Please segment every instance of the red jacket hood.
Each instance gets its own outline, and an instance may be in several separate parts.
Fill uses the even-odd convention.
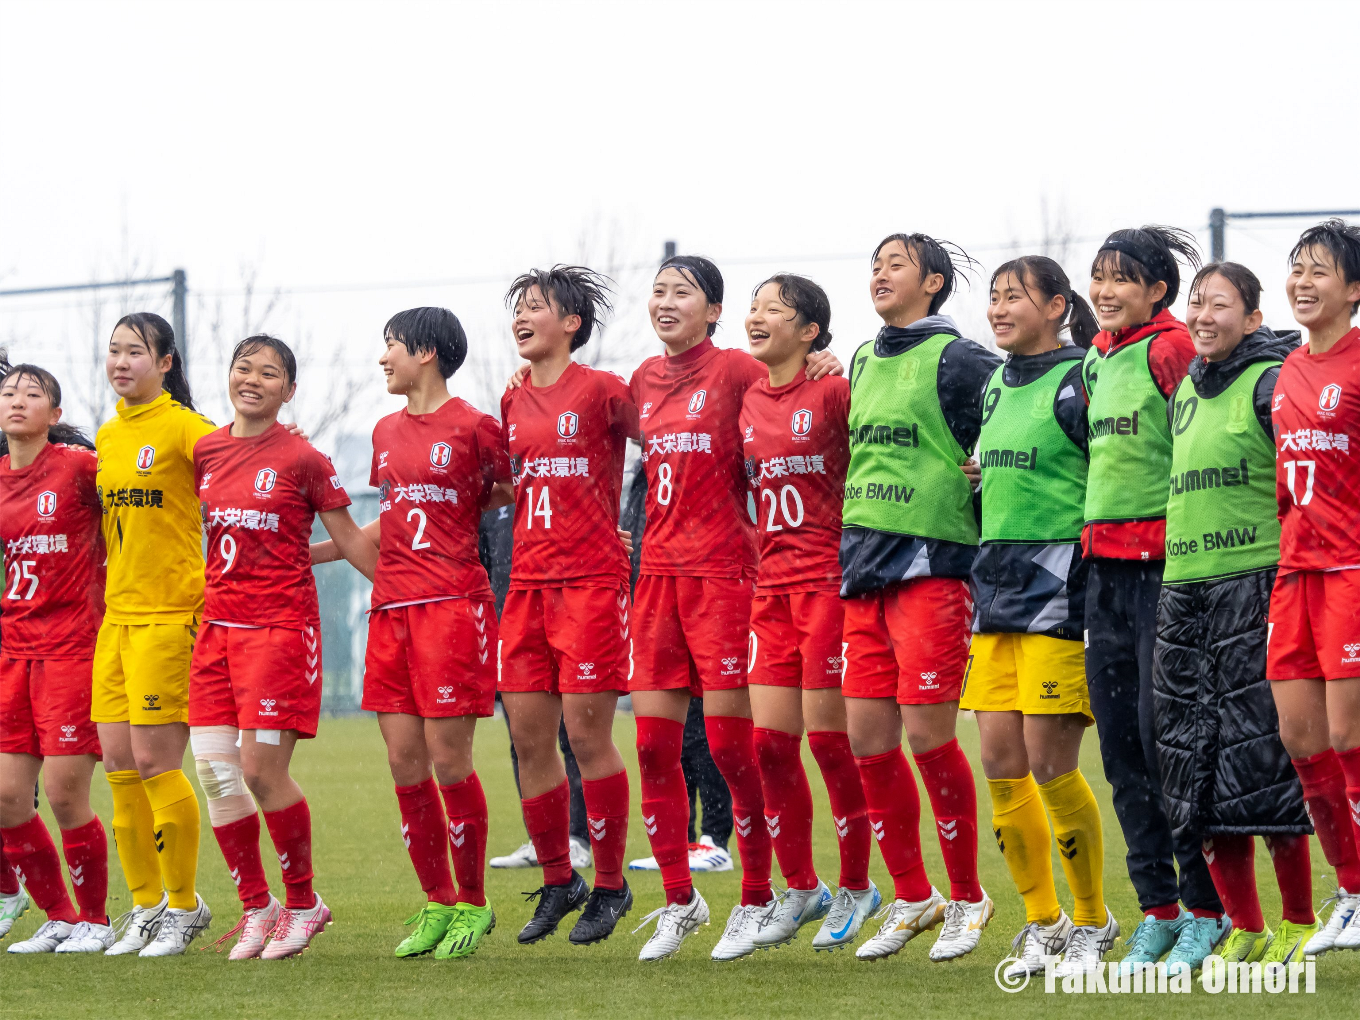
[[[1135,326],[1126,327],[1115,332],[1101,331],[1093,339],[1092,343],[1102,355],[1107,355],[1114,350],[1156,334],[1167,333],[1181,334],[1188,342],[1190,339],[1187,328],[1184,323],[1174,317],[1168,309],[1163,309],[1149,321]]]

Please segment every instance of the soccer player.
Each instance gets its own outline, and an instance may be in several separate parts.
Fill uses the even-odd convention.
[[[1120,931],[1103,898],[1103,838],[1099,806],[1078,765],[1081,740],[1092,720],[1086,688],[1082,639],[1086,569],[1080,548],[1087,468],[1087,417],[1080,362],[1098,328],[1089,306],[1076,295],[1062,266],[1045,256],[1025,256],[1005,263],[992,274],[988,315],[998,347],[1009,355],[986,384],[977,453],[982,477],[982,540],[972,569],[971,590],[977,613],[960,707],[976,712],[983,768],[991,795],[993,833],[1025,905],[1026,919],[1007,978],[1042,972],[1045,957],[1066,954],[1060,968],[1076,971],[1101,959]],[[1056,896],[1051,854],[1054,835],[1074,902],[1073,918],[1062,909]]]
[[[972,484],[962,467],[977,439],[982,416],[981,394],[999,359],[975,342],[963,338],[953,320],[939,311],[954,289],[959,267],[971,263],[966,254],[922,233],[889,235],[873,252],[869,292],[884,328],[856,351],[851,367],[850,449],[840,554],[847,658],[843,683],[849,735],[863,783],[871,826],[894,882],[894,900],[879,931],[856,950],[859,958],[874,959],[898,953],[912,938],[945,922],[930,959],[949,960],[974,949],[994,910],[977,876],[976,788],[971,767],[955,737],[955,722],[967,659],[972,610],[967,583],[979,536]],[[922,863],[919,832],[920,804],[915,779],[900,747],[904,729],[932,805],[951,888],[949,902],[931,885]]]
[[[113,943],[113,931],[106,913],[107,843],[103,824],[90,807],[90,782],[100,752],[95,725],[90,720],[91,662],[103,605],[104,573],[99,501],[95,489],[96,460],[88,440],[61,422],[60,384],[48,371],[33,365],[4,366],[0,386],[0,427],[8,446],[0,460],[0,531],[6,567],[3,601],[3,651],[0,655],[0,836],[12,889],[0,888],[0,919],[13,922],[32,900],[48,917],[32,936],[9,947],[9,952],[102,952]],[[61,832],[63,853],[74,884],[76,907],[70,902],[55,845],[34,804],[34,786],[40,772]],[[22,874],[26,889],[19,889],[14,869]]]
[[[1298,772],[1314,829],[1339,886],[1328,923],[1303,946],[1306,955],[1338,948],[1360,948],[1360,687],[1360,532],[1355,525],[1356,506],[1360,506],[1360,472],[1350,458],[1350,439],[1360,440],[1360,330],[1350,324],[1360,305],[1360,228],[1333,218],[1305,231],[1291,252],[1286,291],[1296,320],[1307,332],[1307,343],[1285,358],[1274,392],[1272,411],[1276,446],[1277,498],[1281,523],[1280,565],[1271,596],[1267,669],[1280,719],[1280,734]]]
[[[170,324],[154,313],[136,313],[120,318],[109,341],[106,372],[118,399],[115,416],[97,431],[97,490],[103,506],[102,530],[108,559],[104,617],[95,644],[91,717],[96,722],[113,801],[113,828],[117,851],[135,907],[120,922],[121,936],[106,953],[156,957],[180,954],[211,922],[211,912],[195,890],[200,828],[199,802],[181,767],[188,739],[187,710],[190,660],[203,602],[203,552],[194,470],[194,446],[216,426],[196,412]]]
[[[1297,332],[1278,337],[1262,325],[1259,280],[1237,263],[1213,263],[1200,269],[1189,289],[1187,327],[1198,354],[1168,405],[1173,444],[1166,524],[1166,559],[1153,670],[1153,698],[1164,805],[1174,836],[1190,830],[1203,838],[1203,856],[1233,929],[1218,953],[1232,962],[1289,962],[1318,929],[1312,907],[1307,818],[1301,786],[1279,737],[1279,723],[1266,674],[1269,599],[1279,557],[1279,526],[1274,487],[1275,442],[1270,406],[1282,360],[1299,344]],[[1274,934],[1265,925],[1256,886],[1253,834],[1264,834],[1280,887],[1284,918]]]
[[[586,344],[609,306],[607,280],[582,267],[561,265],[523,274],[512,283],[505,300],[514,308],[512,330],[519,353],[531,366],[521,385],[508,387],[501,404],[503,430],[515,485],[514,550],[509,589],[500,622],[500,689],[518,758],[523,814],[544,877],[534,915],[517,937],[522,944],[537,942],[554,932],[565,915],[585,906],[569,937],[572,944],[585,945],[607,939],[634,899],[622,873],[628,821],[629,781],[612,733],[618,695],[628,689],[629,556],[617,532],[625,447],[638,430],[637,408],[623,379],[572,361],[571,353]],[[558,748],[559,722],[563,717],[581,774],[595,864],[595,885],[591,891],[570,864],[570,790]]]
[[[330,920],[330,911],[313,888],[311,817],[303,792],[288,772],[297,739],[316,736],[322,689],[319,611],[307,544],[316,513],[340,550],[365,576],[372,577],[378,549],[349,517],[349,500],[328,458],[277,421],[278,410],[295,395],[297,366],[293,351],[279,339],[261,334],[241,341],[233,352],[227,381],[235,421],[201,440],[195,450],[195,470],[207,543],[204,621],[193,652],[189,708],[190,739],[213,830],[244,907],[243,918],[220,942],[240,933],[229,959],[277,959],[300,954]],[[282,870],[287,899],[282,907],[269,891],[261,859],[258,799]]]
[[[362,709],[377,713],[396,789],[404,841],[428,902],[407,921],[416,927],[394,950],[399,958],[431,953],[440,959],[470,957],[496,922],[484,891],[487,806],[471,757],[476,720],[493,714],[496,676],[497,624],[489,579],[478,557],[478,524],[484,510],[514,501],[499,422],[448,393],[447,381],[466,360],[467,337],[457,317],[447,309],[425,306],[397,313],[386,323],[381,364],[389,392],[406,396],[407,408],[382,418],[374,428],[370,484],[379,489],[379,520],[362,529],[379,543],[366,656]],[[331,542],[312,547],[314,563],[337,559],[340,551]]]
[[[819,285],[801,276],[780,273],[756,287],[745,325],[753,357],[767,367],[768,376],[746,391],[740,419],[748,480],[755,500],[760,558],[752,606],[748,682],[767,828],[788,888],[760,918],[752,943],[761,948],[790,942],[802,926],[824,918],[812,947],[829,950],[851,943],[882,899],[868,876],[870,837],[863,791],[846,732],[845,704],[841,695],[843,606],[839,597],[841,513],[848,448],[849,385],[841,376],[808,381],[807,356],[831,344],[829,299]],[[812,801],[800,751],[803,728],[828,790],[840,853],[841,872],[835,897],[817,876],[812,859]]]
[[[1112,232],[1093,259],[1089,297],[1102,329],[1085,355],[1082,378],[1089,397],[1089,461],[1082,548],[1090,562],[1086,600],[1086,676],[1106,776],[1113,788],[1114,805],[1128,849],[1127,869],[1145,917],[1126,942],[1129,962],[1153,963],[1169,953],[1168,960],[1198,966],[1229,931],[1195,832],[1174,837],[1162,803],[1151,689],[1157,606],[1163,575],[1166,511],[1172,444],[1166,404],[1187,373],[1195,349],[1183,324],[1169,312],[1181,285],[1177,259],[1199,265],[1192,238],[1182,231],[1154,225]]]

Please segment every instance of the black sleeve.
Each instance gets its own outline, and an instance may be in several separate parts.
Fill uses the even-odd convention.
[[[1054,415],[1065,435],[1089,458],[1087,400],[1082,380],[1082,361],[1078,360],[1063,378],[1054,399]]]
[[[1273,392],[1280,373],[1281,366],[1275,365],[1263,372],[1256,385],[1253,396],[1254,411],[1258,421],[1270,442],[1275,443],[1272,413]]]
[[[946,422],[957,443],[966,451],[972,452],[980,435],[983,393],[987,382],[1003,360],[974,341],[958,338],[946,345],[940,359],[937,382],[937,392]]]

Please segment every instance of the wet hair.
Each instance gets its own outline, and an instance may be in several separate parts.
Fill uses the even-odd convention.
[[[257,334],[240,341],[233,350],[230,361],[231,366],[240,358],[254,354],[266,348],[276,353],[286,372],[289,385],[295,384],[297,379],[297,361],[294,353],[288,345],[279,338],[266,334]]]
[[[411,355],[432,351],[436,354],[440,373],[447,380],[462,366],[466,358],[468,345],[466,334],[457,316],[450,309],[428,306],[405,310],[392,316],[384,326],[384,337],[402,343]]]
[[[932,297],[927,313],[934,316],[955,291],[958,279],[977,267],[978,263],[960,247],[948,241],[936,239],[921,233],[893,233],[884,238],[876,247],[871,258],[871,263],[877,260],[883,248],[894,241],[900,242],[919,269],[921,282],[930,274],[941,274],[944,280],[943,287]]]
[[[1216,275],[1222,277],[1233,286],[1241,298],[1248,316],[1259,309],[1262,286],[1260,281],[1250,269],[1243,265],[1233,262],[1212,262],[1200,268],[1193,279],[1188,293],[1192,297],[1209,278]]]
[[[1360,226],[1348,224],[1342,219],[1333,217],[1305,230],[1290,252],[1289,261],[1291,266],[1306,250],[1320,248],[1328,252],[1346,284],[1360,282]],[[1360,300],[1352,304],[1351,315],[1355,315],[1360,309]]]
[[[570,343],[570,350],[575,351],[588,343],[599,320],[613,309],[609,296],[611,281],[606,277],[582,266],[558,264],[547,270],[533,269],[515,279],[505,294],[505,304],[512,309],[532,289],[536,289],[558,308],[560,318],[579,314],[581,323]]]
[[[1150,223],[1142,227],[1117,230],[1110,234],[1100,248],[1092,263],[1091,273],[1102,270],[1120,273],[1146,287],[1160,281],[1166,284],[1166,294],[1153,306],[1154,315],[1171,306],[1178,296],[1181,278],[1177,262],[1178,258],[1192,268],[1199,268],[1200,257],[1193,235],[1182,229]]]
[[[5,351],[0,348],[0,388],[19,378],[26,378],[35,382],[48,398],[53,409],[61,407],[61,387],[55,376],[39,366],[31,364],[9,365]],[[93,445],[82,430],[72,425],[60,422],[48,428],[48,442],[83,446],[92,449]],[[8,439],[0,434],[0,456],[8,452]]]
[[[722,304],[724,296],[724,280],[717,266],[710,260],[702,256],[694,255],[677,255],[666,259],[659,267],[657,275],[667,269],[674,269],[702,291],[709,304]],[[712,336],[716,330],[716,323],[709,323],[707,327],[707,335]]]
[[[188,380],[184,368],[182,357],[177,347],[173,328],[162,316],[149,312],[125,314],[115,325],[114,331],[125,326],[134,332],[148,347],[158,360],[172,354],[171,368],[164,375],[162,385],[174,401],[191,410],[195,410]]]
[[[998,267],[992,275],[988,289],[995,288],[997,280],[1007,274],[1016,276],[1029,297],[1031,289],[1039,291],[1048,302],[1058,295],[1066,299],[1066,308],[1058,328],[1066,327],[1075,345],[1084,349],[1090,347],[1094,337],[1101,329],[1088,303],[1075,292],[1067,275],[1059,263],[1049,257],[1040,255],[1028,255],[1011,260]]]
[[[773,284],[778,286],[780,301],[794,309],[801,325],[816,324],[820,329],[811,343],[810,351],[824,350],[833,341],[829,325],[831,312],[828,298],[822,287],[808,278],[796,274],[782,273],[770,277],[756,286],[752,293],[753,300],[766,285]]]

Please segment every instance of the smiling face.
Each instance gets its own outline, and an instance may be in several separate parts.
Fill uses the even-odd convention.
[[[512,328],[519,356],[532,363],[569,351],[574,337],[581,326],[581,317],[577,315],[562,315],[560,306],[544,295],[539,287],[535,286],[527,289],[516,302]]]
[[[433,350],[412,355],[403,342],[395,338],[390,333],[384,336],[385,350],[378,361],[385,375],[387,391],[392,394],[405,395],[418,383],[423,365],[438,358]]]
[[[160,395],[165,374],[170,370],[174,356],[170,354],[158,358],[153,348],[131,327],[124,325],[116,328],[110,340],[106,360],[106,372],[113,390],[128,404],[146,403]]]
[[[707,334],[709,324],[716,323],[721,316],[722,304],[711,304],[701,288],[683,272],[673,266],[660,271],[655,279],[648,305],[652,323],[658,337],[672,350],[682,350],[702,340]]]
[[[43,388],[39,380],[21,372],[13,372],[0,385],[0,430],[11,440],[33,439],[46,435],[48,429],[59,421],[62,413],[60,408],[53,407],[49,396]]]
[[[1188,297],[1186,323],[1196,350],[1206,361],[1215,362],[1223,360],[1236,348],[1243,338],[1260,327],[1263,317],[1260,309],[1248,314],[1243,298],[1234,285],[1222,275],[1216,273],[1203,279]]]
[[[806,358],[811,343],[820,331],[816,323],[800,323],[800,315],[781,295],[780,285],[772,281],[762,286],[755,296],[745,322],[751,353],[756,360],[768,365],[780,365],[796,358]]]
[[[875,310],[887,325],[894,326],[905,326],[927,315],[932,297],[940,291],[944,284],[944,275],[937,273],[923,275],[914,254],[899,240],[891,240],[880,249],[871,266],[870,291]]]
[[[291,400],[297,387],[289,381],[286,367],[277,352],[267,346],[261,346],[236,358],[229,372],[229,398],[238,416],[246,419],[272,421],[276,420],[281,406]]]
[[[1114,257],[1099,259],[1093,271],[1089,292],[1090,301],[1102,329],[1111,332],[1148,322],[1155,315],[1154,308],[1167,292],[1167,284],[1163,281],[1143,282],[1121,270]]]
[[[1057,334],[1068,302],[1059,294],[1043,303],[1043,292],[1026,288],[1016,274],[1007,272],[997,277],[992,286],[987,314],[999,348],[1009,353],[1025,355],[1038,353],[1062,346]]]
[[[1347,283],[1340,268],[1329,251],[1322,247],[1314,246],[1301,251],[1293,264],[1286,282],[1286,293],[1296,321],[1311,332],[1320,330],[1335,322],[1348,323],[1352,316],[1351,308],[1360,297],[1360,281]]]

